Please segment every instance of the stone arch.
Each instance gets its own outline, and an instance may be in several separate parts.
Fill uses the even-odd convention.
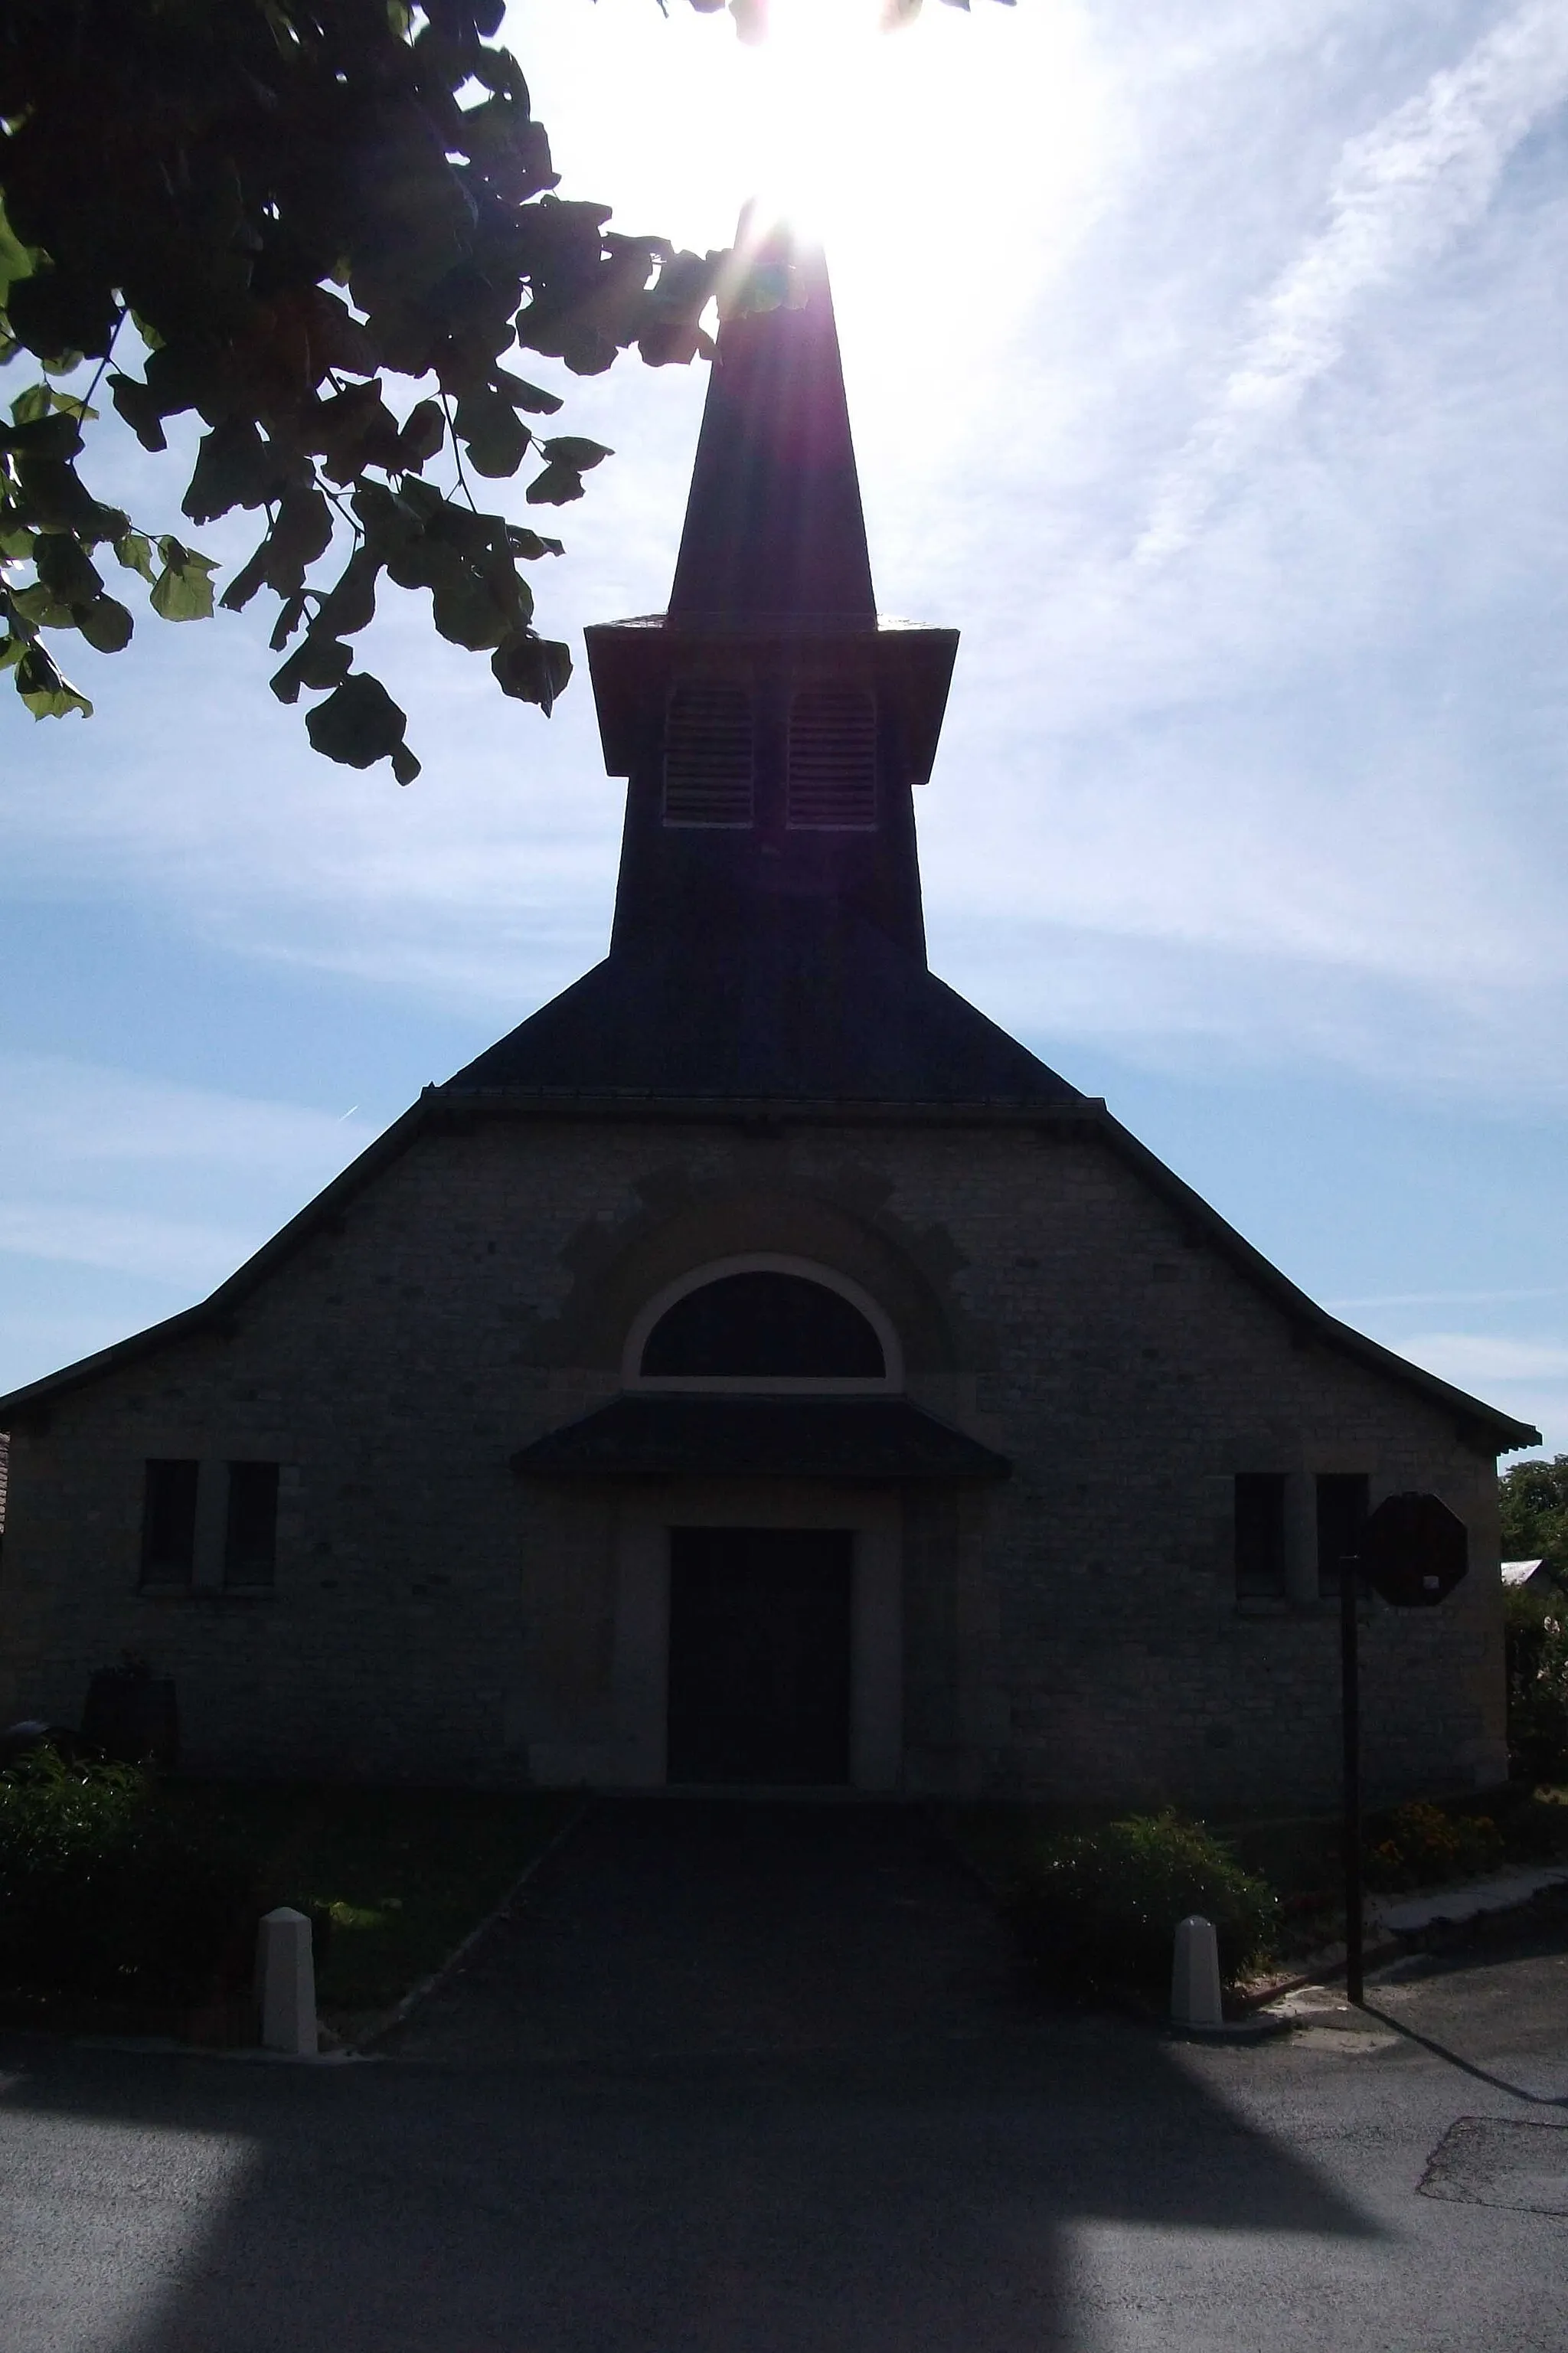
[[[656,1294],[727,1259],[785,1259],[824,1270],[873,1301],[899,1338],[902,1381],[957,1376],[966,1357],[952,1304],[943,1295],[951,1265],[924,1266],[918,1237],[889,1233],[861,1203],[836,1199],[825,1188],[776,1181],[701,1182],[672,1169],[645,1188],[646,1208],[626,1228],[587,1231],[569,1255],[574,1279],[546,1345],[550,1362],[618,1370],[625,1365],[631,1325]]]
[[[736,1253],[690,1269],[657,1291],[636,1314],[628,1330],[621,1366],[626,1387],[720,1389],[734,1393],[808,1389],[820,1393],[885,1392],[902,1388],[902,1345],[897,1327],[879,1301],[865,1288],[833,1266],[776,1250]],[[768,1375],[738,1372],[669,1376],[645,1369],[644,1355],[654,1334],[680,1303],[733,1276],[775,1274],[795,1279],[845,1301],[874,1335],[881,1352],[881,1371],[854,1374]]]

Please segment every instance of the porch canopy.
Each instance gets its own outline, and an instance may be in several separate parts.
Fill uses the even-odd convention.
[[[513,1454],[512,1468],[520,1476],[554,1480],[664,1477],[763,1477],[884,1482],[999,1481],[1011,1474],[1009,1460],[902,1398],[633,1395],[621,1396],[583,1419],[547,1433]]]

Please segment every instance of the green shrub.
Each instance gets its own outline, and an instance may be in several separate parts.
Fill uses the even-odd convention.
[[[216,1837],[175,1825],[157,1809],[152,1778],[137,1767],[116,1764],[67,1763],[46,1746],[0,1775],[0,1985],[37,1991],[179,2004],[200,1999],[222,1983],[240,1981],[250,1966],[255,1912],[248,1870],[240,1857]]]
[[[1511,1773],[1529,1785],[1568,1781],[1568,1611],[1562,1590],[1555,1583],[1538,1590],[1539,1578],[1529,1588],[1509,1591],[1505,1602],[1509,1748]]]
[[[1367,1884],[1381,1891],[1411,1888],[1495,1869],[1504,1861],[1507,1850],[1504,1835],[1490,1814],[1447,1813],[1440,1806],[1426,1801],[1414,1801],[1398,1808],[1389,1820],[1385,1835],[1371,1845],[1364,1859]]]
[[[1121,1987],[1163,1997],[1169,1988],[1175,1926],[1194,1912],[1214,1922],[1223,1978],[1231,1982],[1266,1948],[1278,1925],[1279,1905],[1270,1887],[1244,1870],[1226,1845],[1197,1824],[1168,1810],[1156,1816],[1130,1817],[1094,1833],[1062,1836],[1047,1841],[1017,1877],[1010,1893],[1009,1910],[1028,1957],[1047,1982],[1067,1991]]]

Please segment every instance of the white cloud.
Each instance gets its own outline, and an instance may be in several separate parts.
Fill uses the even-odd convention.
[[[258,1101],[49,1057],[0,1057],[0,1129],[6,1140],[0,1182],[0,1250],[16,1258],[94,1268],[174,1288],[184,1299],[198,1297],[232,1271],[370,1141],[370,1124],[284,1103]]]
[[[1415,1335],[1401,1343],[1401,1353],[1461,1388],[1474,1388],[1477,1385],[1568,1381],[1568,1345],[1559,1341],[1527,1340],[1486,1334],[1437,1332]]]
[[[0,1198],[0,1251],[47,1261],[87,1266],[174,1285],[196,1296],[214,1286],[248,1256],[261,1239],[240,1229],[160,1217],[151,1213],[51,1199]]]
[[[0,1053],[0,1124],[9,1169],[30,1166],[58,1176],[69,1168],[85,1173],[105,1163],[191,1162],[296,1176],[301,1170],[344,1160],[367,1138],[365,1131],[337,1116],[285,1103],[262,1102],[51,1056]]]
[[[1191,540],[1221,482],[1241,464],[1255,443],[1294,410],[1308,386],[1340,360],[1350,319],[1369,296],[1437,251],[1483,213],[1510,155],[1524,137],[1568,95],[1568,16],[1558,0],[1529,0],[1475,43],[1459,65],[1435,73],[1426,87],[1369,132],[1346,142],[1328,197],[1329,226],[1310,242],[1259,307],[1257,325],[1210,417],[1194,432],[1140,541],[1138,554],[1146,561],[1166,556]]]

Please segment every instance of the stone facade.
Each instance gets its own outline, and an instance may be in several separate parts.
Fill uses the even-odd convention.
[[[861,1562],[881,1548],[881,1620],[857,1633],[857,1780],[893,1789],[1289,1807],[1330,1797],[1337,1770],[1337,1608],[1318,1599],[1310,1482],[1317,1472],[1365,1472],[1373,1493],[1433,1488],[1470,1526],[1473,1575],[1440,1611],[1369,1609],[1365,1638],[1369,1780],[1389,1793],[1487,1783],[1505,1771],[1493,1436],[1437,1383],[1345,1346],[1297,1293],[1261,1290],[1237,1240],[1169,1176],[1159,1189],[1092,1105],[1081,1113],[929,1120],[818,1115],[695,1122],[552,1113],[452,1121],[437,1111],[339,1184],[215,1316],[149,1345],[15,1418],[11,1514],[0,1586],[0,1714],[74,1717],[89,1672],[129,1647],[177,1678],[189,1765],[223,1772],[620,1785],[662,1780],[661,1529],[704,1517],[855,1526]],[[745,1252],[773,1252],[847,1276],[879,1304],[900,1339],[908,1395],[1011,1459],[1012,1478],[990,1488],[821,1491],[695,1482],[548,1487],[513,1474],[518,1445],[588,1411],[624,1387],[626,1337],[645,1302],[686,1271]],[[176,1456],[281,1464],[277,1572],[270,1590],[224,1589],[210,1509],[199,1514],[195,1582],[174,1590],[140,1585],[143,1463]],[[1237,1601],[1232,1482],[1255,1470],[1286,1474],[1292,1546],[1286,1598]]]

